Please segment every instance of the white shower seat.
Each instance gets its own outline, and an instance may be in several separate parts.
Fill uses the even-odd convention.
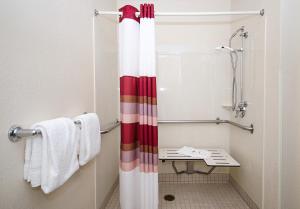
[[[177,152],[179,148],[160,148],[159,151],[159,160],[163,161],[174,161],[172,162],[179,161],[197,161],[201,160],[205,162],[207,166],[216,167],[240,167],[240,164],[228,154],[225,150],[221,149],[214,149],[208,148],[210,149],[204,149],[211,153],[211,156],[205,159],[201,158],[187,156],[180,154]]]

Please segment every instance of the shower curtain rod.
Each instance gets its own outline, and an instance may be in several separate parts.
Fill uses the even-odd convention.
[[[239,11],[221,12],[155,12],[155,15],[158,16],[215,16],[234,15],[257,15],[264,16],[265,12],[264,9],[262,9],[258,11]],[[102,15],[122,15],[122,12],[116,11],[102,11],[96,9],[94,10],[94,14],[95,16]],[[139,16],[140,12],[136,12],[136,15]]]

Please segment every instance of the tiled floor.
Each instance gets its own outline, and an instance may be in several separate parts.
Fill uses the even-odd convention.
[[[159,187],[160,197],[159,209],[249,209],[249,208],[232,186],[230,183],[224,184],[178,184],[160,183]],[[106,208],[107,209],[120,209],[119,202],[119,192],[118,188],[116,188]],[[175,201],[169,202],[164,200],[164,195],[169,194],[175,195]]]

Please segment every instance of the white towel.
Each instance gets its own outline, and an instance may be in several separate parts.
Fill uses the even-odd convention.
[[[196,158],[204,159],[209,157],[210,156],[210,152],[206,150],[202,149],[196,149],[192,147],[185,146],[181,148],[177,151],[177,153],[188,156]]]
[[[24,173],[24,178],[29,182],[30,182],[32,187],[37,187],[41,185],[41,170],[42,144],[42,140],[41,136],[39,136],[33,139],[28,139],[26,142],[25,158]],[[35,129],[35,126],[30,127]]]
[[[26,144],[24,174],[24,178],[34,187],[41,185],[42,190],[47,194],[53,191],[63,184],[78,170],[79,166],[77,156],[77,152],[78,138],[75,136],[76,132],[76,127],[73,121],[67,118],[59,118],[51,120],[38,123],[33,125],[32,128],[40,130],[43,136],[38,136],[29,140]]]
[[[41,150],[42,145],[42,141],[40,136],[38,136],[32,139],[30,138],[26,140],[25,154],[24,173],[24,179],[31,183],[32,188],[33,187],[37,187],[41,185],[41,164],[42,148]],[[31,125],[31,129],[35,128],[34,124],[32,127]]]
[[[96,113],[87,113],[89,114],[85,114],[77,116],[74,120],[79,121],[80,121],[81,125],[81,129],[79,134],[79,163],[80,165],[84,165],[96,156],[100,151],[101,144],[100,123],[98,117]]]

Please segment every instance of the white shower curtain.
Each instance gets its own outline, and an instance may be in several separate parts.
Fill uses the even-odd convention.
[[[120,9],[123,13],[120,18],[119,29],[119,57],[120,79],[121,120],[121,141],[120,164],[120,203],[122,209],[158,209],[158,173],[157,169],[158,157],[157,111],[155,53],[154,9],[153,4],[143,4],[140,8],[140,17],[136,17],[137,9],[129,5],[125,6]]]

